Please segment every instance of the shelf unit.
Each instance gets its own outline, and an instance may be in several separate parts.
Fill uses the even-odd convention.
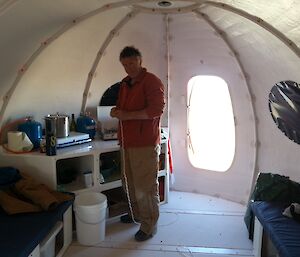
[[[158,179],[159,183],[159,190],[160,200],[161,204],[166,203],[168,202],[169,194],[169,165],[168,146],[168,137],[166,133],[164,140],[163,138],[161,141],[161,149],[159,167]]]
[[[108,176],[103,180],[103,175],[101,176],[104,170],[101,167],[106,156],[107,161],[111,156],[118,155],[120,148],[117,140],[105,141],[96,140],[81,145],[71,146],[57,150],[57,155],[52,156],[48,156],[44,153],[37,152],[32,152],[24,154],[15,154],[6,152],[2,147],[0,153],[0,160],[2,165],[14,167],[29,174],[38,181],[45,184],[54,190],[74,192],[76,194],[85,191],[89,191],[102,192],[121,187],[122,183],[120,179],[120,174],[113,174],[114,178]],[[169,186],[168,140],[168,132],[164,130],[162,136],[161,144],[160,167],[159,175],[161,204],[168,202]],[[86,172],[92,173],[92,186],[85,185],[84,176]],[[108,161],[105,167],[108,173],[111,165]]]

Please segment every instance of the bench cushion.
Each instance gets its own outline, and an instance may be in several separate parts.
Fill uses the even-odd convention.
[[[74,201],[67,201],[60,204],[55,210],[51,211],[47,211],[35,213],[18,214],[14,215],[7,215],[0,207],[0,257],[27,257],[41,241],[45,238],[52,228],[58,221],[62,221],[64,213],[72,203]]]
[[[279,203],[275,203],[260,201],[255,202],[251,203],[251,207],[255,215],[263,226],[264,230],[267,234],[278,251],[280,257],[300,257],[300,223],[281,214],[287,206],[287,204]]]

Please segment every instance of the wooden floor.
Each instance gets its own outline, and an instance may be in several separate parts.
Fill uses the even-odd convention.
[[[94,246],[82,246],[75,239],[64,255],[64,257],[111,257],[115,256],[138,257],[175,257],[179,256],[194,257],[253,257],[252,250],[252,243],[248,238],[246,227],[243,220],[246,207],[239,204],[209,196],[190,193],[170,191],[169,203],[160,206],[160,216],[158,224],[158,232],[154,237],[144,242],[136,242],[133,237],[139,226],[136,224],[123,224],[119,222],[119,217],[109,219],[106,223],[106,233],[105,240],[99,244]]]

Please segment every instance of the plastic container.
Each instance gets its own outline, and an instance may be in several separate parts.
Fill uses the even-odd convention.
[[[96,124],[95,120],[91,117],[87,115],[80,115],[77,119],[76,127],[78,132],[85,133],[89,134],[90,138],[93,139],[94,139],[96,132]]]
[[[29,138],[32,143],[33,143],[34,149],[39,148],[41,139],[42,139],[42,127],[41,123],[34,121],[30,116],[27,121],[23,123],[18,126],[18,131],[25,132]]]
[[[107,197],[103,194],[95,192],[86,192],[80,194],[75,197],[74,206],[75,217],[76,223],[76,231],[77,239],[80,244],[89,246],[97,244],[104,240],[105,236],[105,229],[107,202]]]
[[[93,185],[93,180],[92,171],[87,171],[82,173],[83,182],[86,187],[92,187]]]

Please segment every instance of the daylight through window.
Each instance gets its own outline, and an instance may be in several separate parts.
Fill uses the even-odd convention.
[[[224,80],[219,77],[213,76],[194,76],[188,83],[188,92],[187,97],[188,107],[187,111],[188,145],[188,154],[190,162],[194,167],[208,170],[224,172],[224,171],[228,170],[232,163],[235,151],[235,133],[234,118],[230,94],[227,84]]]

